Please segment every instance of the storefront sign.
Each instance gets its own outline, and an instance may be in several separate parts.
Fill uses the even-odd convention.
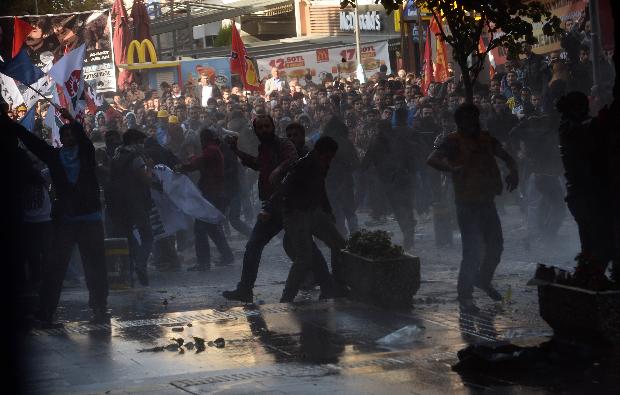
[[[257,59],[258,68],[261,76],[269,76],[273,66],[279,69],[283,77],[289,80],[293,78],[304,79],[306,75],[311,75],[313,82],[319,83],[329,72],[335,77],[339,76],[346,77],[355,73],[357,64],[355,45],[331,48],[321,48],[311,51],[290,54]],[[386,41],[363,44],[360,46],[362,65],[368,77],[379,71],[380,66],[386,64],[390,74],[388,45]]]
[[[383,27],[380,14],[376,11],[370,11],[358,14],[360,30],[363,31],[381,31]],[[355,13],[352,11],[340,11],[340,31],[350,31],[354,30],[355,26]]]

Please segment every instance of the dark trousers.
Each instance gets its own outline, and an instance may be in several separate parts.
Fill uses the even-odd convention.
[[[610,260],[614,257],[614,239],[612,209],[612,203],[608,197],[607,193],[592,191],[584,191],[584,194],[574,194],[567,196],[566,200],[568,207],[578,226],[581,248],[581,252],[590,260],[606,266]]]
[[[389,183],[385,183],[384,188],[386,195],[395,217],[403,235],[404,241],[404,246],[407,248],[413,246],[415,235],[415,227],[416,223],[414,215],[413,200],[413,194],[411,186],[404,184],[397,185]]]
[[[143,221],[134,228],[127,229],[126,232],[129,244],[131,258],[134,264],[134,270],[143,272],[147,270],[147,262],[153,246],[153,239],[151,227],[149,221]]]
[[[501,225],[495,205],[493,201],[480,203],[468,203],[456,201],[457,218],[462,240],[462,260],[459,273],[457,289],[459,298],[463,299],[472,298],[474,284],[485,288],[490,284],[496,269],[500,261],[503,248],[503,238]]]
[[[245,236],[245,237],[249,237],[251,233],[251,229],[245,222],[241,220],[241,196],[239,192],[230,200],[230,204],[227,211],[227,218],[231,226],[241,234]]]
[[[238,285],[238,288],[253,289],[257,276],[263,249],[269,242],[274,237],[283,229],[283,220],[281,211],[276,209],[269,219],[265,221],[257,221],[253,229],[245,249],[241,279]],[[329,271],[326,260],[314,242],[312,246],[313,271],[315,278],[319,284],[327,278],[329,278]],[[290,245],[289,238],[285,235],[283,242],[284,249],[291,260],[294,254]]]
[[[176,238],[174,234],[170,236],[160,238],[153,243],[153,261],[154,265],[161,268],[168,267],[175,267],[180,265],[180,263],[175,244]]]
[[[313,236],[321,240],[331,249],[332,267],[338,267],[338,260],[340,256],[340,250],[344,248],[346,243],[344,239],[333,222],[331,217],[321,209],[314,209],[305,211],[287,211],[284,215],[284,226],[290,247],[293,264],[288,275],[283,293],[283,299],[293,301],[308,271],[312,270],[316,277],[322,291],[330,290],[332,283],[329,275],[325,276],[326,269],[319,266],[314,258],[313,250],[316,246],[313,240]]]
[[[351,234],[358,230],[358,222],[355,210],[356,210],[356,206],[354,194],[354,186],[352,179],[345,179],[340,185],[333,185],[327,188],[327,192],[330,203],[333,209],[336,220],[336,225],[340,233],[344,235]]]
[[[40,293],[40,312],[44,318],[51,319],[57,307],[60,298],[63,282],[73,248],[77,244],[79,249],[83,265],[86,283],[89,293],[89,306],[93,309],[103,309],[107,308],[108,283],[104,244],[104,231],[102,221],[64,222],[59,222],[55,226],[54,246],[48,268],[44,268],[43,277]]]
[[[53,225],[51,221],[43,222],[24,222],[22,235],[21,235],[23,255],[25,259],[24,263],[28,266],[19,272],[25,276],[27,280],[23,282],[33,286],[39,284],[42,278],[42,272],[43,268],[47,267],[52,249]],[[20,281],[24,279],[20,277]]]
[[[559,176],[539,174],[531,174],[527,184],[526,194],[527,208],[527,219],[528,237],[539,236],[547,239],[551,239],[555,237],[565,217],[565,204],[563,200],[564,193]]]
[[[234,259],[231,248],[226,240],[221,224],[212,224],[204,222],[205,221],[196,220],[194,225],[195,245],[196,250],[197,264],[202,265],[210,265],[211,261],[210,248],[208,239],[210,238],[214,243],[218,249],[224,261],[231,261]]]

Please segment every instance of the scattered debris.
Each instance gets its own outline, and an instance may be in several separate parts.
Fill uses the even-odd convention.
[[[214,341],[214,343],[216,348],[224,348],[225,346],[225,342],[224,338],[220,338],[222,337],[218,338]]]
[[[163,299],[162,305],[167,306],[168,304],[168,300],[164,298],[164,301]]]
[[[142,349],[138,350],[139,353],[146,352],[161,352],[165,350],[165,347],[163,346],[158,346],[152,348]]]
[[[189,342],[185,343],[185,348],[188,350],[192,350],[194,347],[194,343],[192,342]]]
[[[173,343],[166,346],[165,349],[169,351],[178,351],[180,347],[179,346],[177,343]]]
[[[173,338],[170,340],[177,342],[177,343],[179,347],[183,346],[184,342],[184,339],[182,338]]]
[[[173,327],[172,330],[174,332],[182,332],[184,331],[184,327]]]
[[[384,337],[377,340],[378,344],[387,346],[406,345],[412,343],[416,341],[420,338],[422,334],[426,327],[414,325],[408,325],[394,332],[389,334]]]
[[[187,326],[188,327],[192,327],[193,326],[192,323],[188,323]]]

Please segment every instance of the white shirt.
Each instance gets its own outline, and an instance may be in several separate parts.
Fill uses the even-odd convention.
[[[213,96],[213,87],[210,85],[204,85],[202,88],[202,94],[201,103],[202,107],[207,107],[207,100]]]

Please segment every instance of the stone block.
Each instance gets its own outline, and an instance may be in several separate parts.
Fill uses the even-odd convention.
[[[620,344],[620,291],[605,291],[599,292],[561,284],[550,283],[538,286],[540,316],[553,328],[555,336],[573,340],[598,340],[616,344]]]
[[[351,288],[350,298],[387,308],[405,308],[411,306],[413,296],[418,290],[420,286],[420,258],[405,254],[400,258],[386,259],[369,259],[343,250],[340,264],[341,267],[336,269],[339,279]]]

